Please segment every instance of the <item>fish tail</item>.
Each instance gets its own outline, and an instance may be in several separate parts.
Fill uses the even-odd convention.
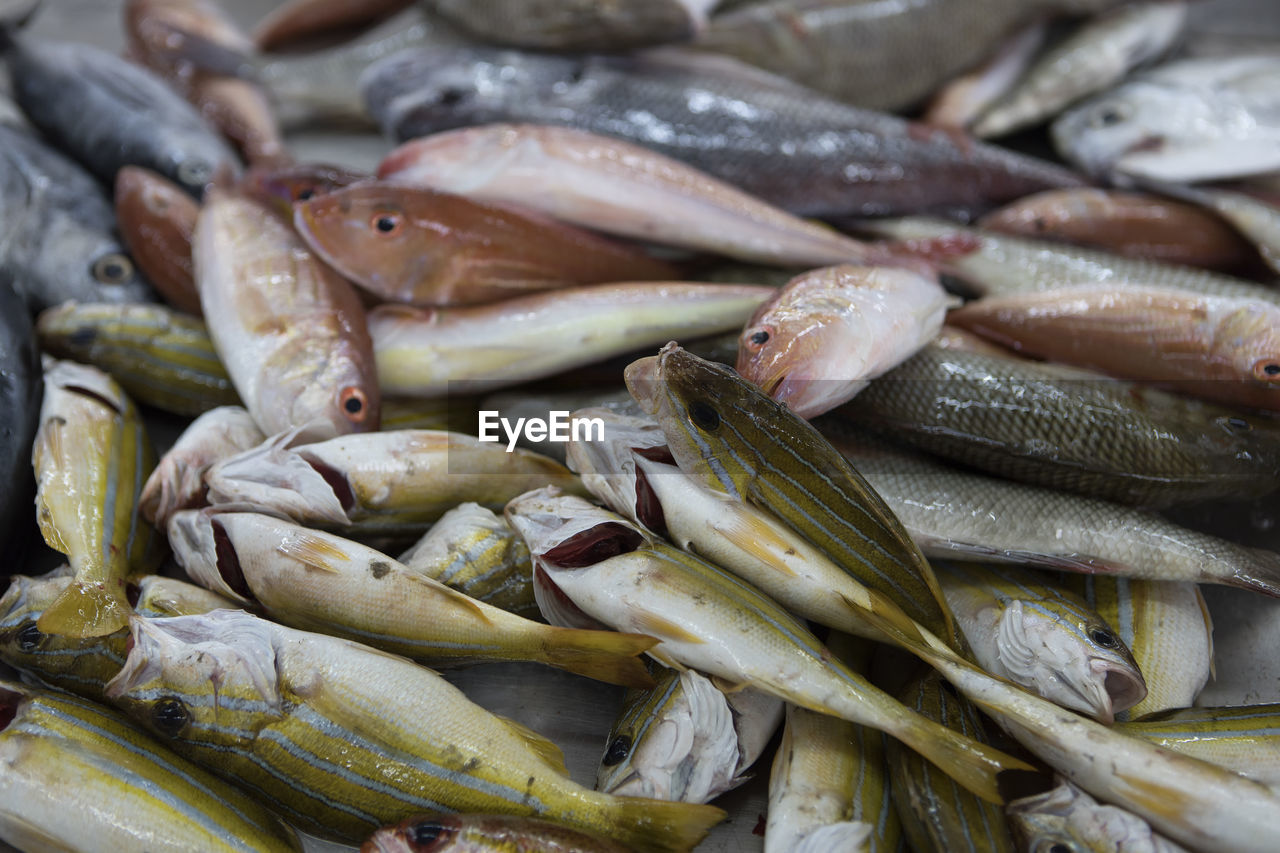
[[[679,853],[690,850],[705,838],[710,829],[726,817],[726,812],[714,806],[682,802],[666,802],[644,798],[623,796],[613,798],[616,802],[608,834],[632,849],[646,853]]]
[[[646,635],[570,628],[555,628],[546,635],[543,644],[543,655],[538,659],[545,664],[608,683],[646,689],[652,688],[655,684],[640,656],[658,643],[657,639]]]
[[[1274,597],[1280,597],[1280,553],[1249,547],[1247,562],[1235,571],[1232,577],[1225,582],[1229,585],[1262,593]]]
[[[79,638],[103,636],[116,632],[126,627],[132,608],[127,600],[124,585],[77,582],[72,582],[43,613],[37,621],[37,629],[43,633]]]
[[[996,804],[1003,804],[1004,800],[999,791],[999,775],[1007,771],[1034,770],[1031,765],[917,714],[917,719],[911,720],[903,731],[892,733],[944,772],[963,787],[980,798]]]

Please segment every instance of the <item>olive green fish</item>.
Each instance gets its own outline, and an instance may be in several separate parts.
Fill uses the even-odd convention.
[[[1117,724],[1117,730],[1125,734],[1146,739],[1159,745],[1213,763],[1272,786],[1280,785],[1280,705],[1270,704],[1219,708],[1205,707],[1174,709],[1148,715],[1136,720]]]

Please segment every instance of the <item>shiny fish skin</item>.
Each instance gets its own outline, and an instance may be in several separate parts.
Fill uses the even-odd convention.
[[[293,0],[278,5],[260,20],[253,30],[253,39],[258,48],[265,51],[274,50],[287,43],[334,32],[342,32],[393,14],[411,4],[414,0]]]
[[[121,235],[137,265],[170,306],[197,317],[202,313],[194,278],[191,243],[199,211],[198,206],[182,188],[156,173],[133,166],[125,166],[117,172],[114,189],[115,211]]]
[[[505,851],[546,851],[550,853],[629,853],[626,848],[611,841],[554,823],[530,818],[499,815],[436,815],[412,818],[392,827],[380,828],[361,848],[361,853],[477,853]]]
[[[501,122],[556,124],[621,138],[679,160],[792,213],[809,216],[876,215],[956,208],[979,209],[1049,188],[1080,185],[1078,177],[1062,168],[940,131],[911,125],[902,119],[844,105],[726,57],[664,53],[630,57],[568,57],[460,47],[452,50],[404,51],[370,68],[361,80],[369,112],[398,141],[458,127]]]
[[[1280,784],[1280,705],[1253,705],[1221,708],[1206,707],[1170,709],[1117,725],[1117,730],[1129,735],[1143,738],[1157,744],[1228,768],[1249,777],[1273,786]]]
[[[1027,849],[1036,852],[1053,850],[1055,845],[1069,851],[1096,853],[1189,853],[1185,848],[1155,833],[1143,819],[1116,807],[1101,804],[1067,780],[1061,779],[1059,785],[1046,793],[1021,799],[1009,804],[1006,810],[1012,832]]]
[[[822,266],[865,257],[869,248],[828,228],[796,218],[680,162],[618,139],[552,125],[496,124],[450,131],[406,142],[384,158],[378,170],[381,179],[419,185],[491,203],[508,203],[535,209],[563,221],[633,239],[718,253],[741,260],[778,265]]]
[[[1214,188],[1204,188],[1163,184],[1149,184],[1153,189],[1192,202],[1212,211],[1228,222],[1242,235],[1252,242],[1267,265],[1274,271],[1280,271],[1280,209],[1274,201],[1256,197],[1246,193]]]
[[[235,611],[218,611],[209,615],[131,622],[133,644],[126,666],[108,687],[108,696],[131,716],[163,735],[175,750],[229,777],[271,805],[292,824],[325,838],[358,841],[380,827],[432,810],[539,816],[615,839],[640,851],[687,851],[726,815],[715,807],[610,797],[582,788],[565,777],[558,748],[537,734],[488,713],[434,673],[405,660],[348,641],[289,629]],[[209,678],[219,672],[218,708]]]
[[[427,0],[425,5],[481,41],[518,47],[572,52],[585,50],[613,52],[688,40],[705,25],[707,7],[714,6],[715,0],[617,0],[603,4],[597,0]],[[521,22],[519,27],[510,26],[515,19]]]

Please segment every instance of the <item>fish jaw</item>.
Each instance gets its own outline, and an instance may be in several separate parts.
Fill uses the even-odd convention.
[[[314,438],[305,430],[294,429],[274,436],[262,444],[211,466],[205,476],[211,504],[247,503],[264,510],[281,513],[291,518],[342,526],[350,525],[351,521],[347,511],[354,505],[353,488],[342,474],[312,461],[303,453],[290,447],[294,442],[303,443]]]
[[[637,469],[635,451],[665,448],[666,440],[657,424],[647,417],[627,415],[607,408],[593,407],[574,412],[574,418],[600,418],[605,424],[605,441],[572,440],[567,447],[568,468],[581,476],[585,488],[612,509],[637,524],[646,526],[642,518],[641,475]]]

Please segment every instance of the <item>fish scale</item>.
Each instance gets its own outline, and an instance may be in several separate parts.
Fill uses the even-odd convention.
[[[1209,707],[1170,709],[1117,725],[1119,730],[1126,734],[1143,738],[1176,751],[1195,756],[1271,785],[1280,784],[1280,705],[1266,705],[1213,708]]]

